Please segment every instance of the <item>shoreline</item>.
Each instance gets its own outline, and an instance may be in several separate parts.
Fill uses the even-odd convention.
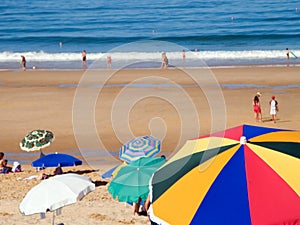
[[[167,51],[165,50],[168,58],[170,67],[181,68],[199,68],[208,67],[212,68],[260,66],[264,67],[281,66],[299,66],[300,62],[297,55],[300,55],[300,50],[293,50],[291,57],[287,60],[285,50],[223,50],[207,51],[203,50],[199,51],[185,51],[185,57],[183,60],[181,50]],[[26,57],[27,65],[27,69],[37,68],[43,70],[79,70],[83,69],[80,52],[0,52],[0,58],[4,63],[0,65],[0,69],[5,69],[14,70],[20,68],[20,56],[23,55]],[[109,69],[107,62],[107,56],[112,57],[112,68],[117,69],[153,69],[161,67],[161,55],[163,51],[147,51],[143,52],[139,51],[125,51],[119,48],[119,51],[105,52],[88,52],[87,57],[87,65],[89,69]],[[182,49],[178,45],[176,49]]]
[[[43,63],[38,62],[38,64],[32,62],[27,66],[26,71],[78,71],[95,70],[99,71],[116,70],[141,70],[139,69],[150,70],[160,69],[160,62],[154,62],[155,66],[151,65],[143,66],[144,65],[139,66],[135,65],[134,66],[130,65],[125,65],[122,63],[114,64],[112,68],[107,68],[103,61],[102,64],[98,66],[93,65],[93,63],[88,63],[87,69],[82,68],[81,61],[77,61],[71,66],[67,66],[63,63],[58,61],[53,63],[56,63],[60,65],[56,67],[52,67],[53,62],[41,62]],[[257,68],[288,67],[300,67],[300,61],[292,61],[288,63],[281,60],[279,63],[252,63],[254,62],[236,64],[228,63],[223,64],[223,63],[210,64],[197,66],[186,65],[181,65],[181,63],[173,65],[171,63],[168,69],[212,69],[242,68]],[[6,71],[17,72],[23,72],[22,67],[15,67],[16,62],[10,62],[11,65],[7,67],[0,67],[0,72]],[[43,66],[36,66],[40,64]],[[203,64],[203,62],[200,63]]]

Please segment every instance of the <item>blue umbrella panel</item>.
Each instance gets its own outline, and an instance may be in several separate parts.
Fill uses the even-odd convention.
[[[82,165],[82,161],[70,155],[66,154],[48,154],[32,162],[32,166],[35,167],[56,167],[60,166],[62,167],[73,166]]]

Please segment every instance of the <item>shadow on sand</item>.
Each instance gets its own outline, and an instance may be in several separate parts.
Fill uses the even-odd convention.
[[[64,173],[73,173],[81,175],[95,172],[99,172],[99,170],[78,170],[74,171],[68,171]]]

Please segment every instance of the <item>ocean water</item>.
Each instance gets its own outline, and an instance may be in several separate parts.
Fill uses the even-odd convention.
[[[157,0],[151,2],[143,0],[119,1],[121,0],[105,1],[101,0],[73,1],[62,0],[58,1],[50,0],[19,1],[1,0],[0,5],[0,69],[7,69],[19,68],[20,55],[25,55],[28,67],[36,66],[41,69],[81,69],[81,51],[86,50],[89,67],[93,65],[98,68],[106,68],[106,55],[112,55],[114,68],[125,67],[154,67],[159,66],[162,52],[166,52],[171,65],[176,66],[196,67],[205,64],[212,66],[233,66],[259,64],[270,65],[279,65],[287,63],[285,51],[287,47],[300,57],[300,2],[296,0],[283,1],[279,0],[201,0],[195,1],[171,0],[167,1]],[[291,55],[290,64],[299,64],[300,59]],[[183,62],[181,53],[185,48],[187,59]]]

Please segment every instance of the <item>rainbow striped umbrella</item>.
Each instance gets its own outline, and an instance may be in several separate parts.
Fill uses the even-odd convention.
[[[129,163],[134,161],[142,157],[152,157],[156,155],[156,154],[160,152],[160,140],[152,136],[140,136],[129,141],[123,145],[120,149],[119,158]]]
[[[300,132],[287,130],[246,125],[242,125],[228,130],[188,141],[169,161],[154,174],[151,183],[151,202],[150,213],[152,220],[158,221],[162,224],[196,224],[207,225],[222,224],[239,225],[262,224],[294,224],[300,220]]]

